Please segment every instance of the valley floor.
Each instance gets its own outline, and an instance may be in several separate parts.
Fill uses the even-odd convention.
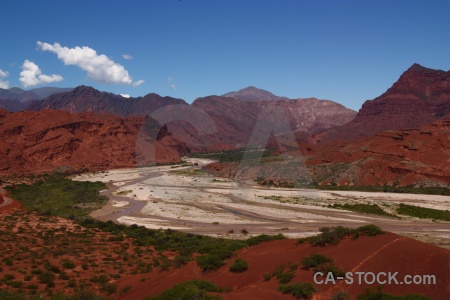
[[[187,164],[116,170],[78,175],[73,179],[83,181],[101,181],[107,183],[109,188],[101,192],[110,199],[103,208],[92,213],[93,217],[103,220],[111,220],[130,225],[134,224],[143,225],[149,228],[169,228],[181,231],[221,237],[240,239],[248,235],[282,233],[289,237],[302,237],[317,234],[320,228],[336,226],[355,227],[370,224],[374,224],[387,231],[414,238],[445,248],[450,249],[450,223],[403,216],[397,217],[372,215],[331,208],[327,205],[340,204],[376,204],[388,213],[395,215],[396,209],[400,203],[442,210],[450,210],[450,197],[433,195],[386,193],[343,191],[324,191],[308,189],[287,189],[262,187],[250,182],[241,182],[215,177],[202,171],[201,167],[213,161],[203,159],[187,158]]]

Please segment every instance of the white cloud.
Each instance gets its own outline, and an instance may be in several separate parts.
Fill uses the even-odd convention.
[[[136,87],[142,85],[140,84],[144,83],[144,80],[139,80],[137,81],[133,83],[132,82],[132,86]]]
[[[0,69],[0,88],[4,89],[8,89],[9,87],[9,81],[3,81],[3,79],[7,78],[9,75],[10,74],[6,71],[4,71]]]
[[[128,98],[132,97],[128,94],[120,94],[120,96],[122,96],[124,98]]]
[[[133,56],[132,56],[128,54],[124,54],[123,53],[122,58],[126,60],[130,60],[133,59]]]
[[[24,70],[20,73],[20,77],[19,79],[24,87],[29,87],[41,84],[45,84],[54,82],[58,82],[63,80],[63,76],[52,74],[54,75],[47,75],[43,74],[39,67],[33,61],[25,60],[22,66],[22,70]]]
[[[73,48],[63,47],[58,43],[50,44],[38,41],[37,44],[41,50],[55,53],[62,62],[66,65],[74,65],[79,67],[83,70],[87,72],[87,76],[91,79],[97,82],[109,84],[124,84],[134,86],[138,86],[144,82],[143,80],[133,82],[131,77],[126,69],[121,65],[115,62],[103,54],[99,54],[93,49],[86,46]]]
[[[176,91],[177,87],[173,82],[173,77],[171,76],[169,76],[168,79],[167,79],[169,83],[171,88]]]

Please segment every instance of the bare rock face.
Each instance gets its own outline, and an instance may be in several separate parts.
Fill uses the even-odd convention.
[[[319,184],[354,185],[364,186],[385,185],[397,185],[401,186],[416,185],[450,187],[450,115],[443,119],[418,129],[408,130],[384,131],[364,140],[353,143],[331,143],[313,147],[312,151],[305,156],[313,176]]]
[[[120,118],[112,115],[86,113],[72,114],[65,111],[47,110],[36,112],[29,111],[12,113],[0,109],[0,174],[26,173],[31,172],[50,172],[56,170],[76,170],[81,169],[98,170],[127,167],[134,167],[138,164],[176,162],[180,160],[180,151],[186,151],[186,147],[171,136],[165,128],[158,137],[154,147],[146,149],[146,151],[155,151],[146,156],[154,159],[150,161],[136,160],[136,147],[139,143],[138,134],[145,121],[143,117]]]
[[[311,141],[318,142],[324,142],[332,140],[348,140],[373,135],[379,132],[387,130],[411,129],[431,123],[442,118],[450,113],[450,71],[433,70],[415,64],[402,74],[397,82],[383,94],[375,99],[366,101],[354,119],[346,125],[328,130],[314,136]]]
[[[345,124],[352,120],[357,113],[335,102],[326,100],[319,100],[314,98],[291,100],[258,100],[250,101],[229,97],[210,96],[203,98],[199,98],[194,101],[192,105],[206,112],[214,121],[221,140],[235,147],[241,147],[246,146],[249,138],[255,131],[263,131],[270,130],[270,126],[273,126],[283,120],[287,121],[289,128],[285,128],[292,132],[302,132],[309,133],[328,128]]]

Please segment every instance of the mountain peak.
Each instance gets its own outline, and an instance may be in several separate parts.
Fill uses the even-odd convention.
[[[254,87],[255,86],[249,86],[245,88],[234,92],[230,92],[223,95],[225,97],[233,97],[242,100],[252,101],[269,100],[288,100],[288,98],[284,97],[277,96],[268,91]]]
[[[445,71],[428,68],[425,67],[417,63],[414,63],[410,68],[409,67],[405,73],[410,72],[423,72],[430,73],[428,72],[437,73],[445,73]]]

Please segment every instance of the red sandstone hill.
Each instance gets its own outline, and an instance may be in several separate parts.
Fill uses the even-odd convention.
[[[322,247],[312,247],[307,243],[296,246],[294,240],[284,240],[264,243],[238,251],[237,256],[247,261],[249,265],[248,271],[241,273],[232,273],[228,271],[233,259],[217,271],[203,274],[194,261],[180,268],[161,273],[157,272],[133,276],[124,276],[116,282],[119,286],[119,290],[123,287],[130,285],[131,289],[118,297],[118,299],[140,299],[144,296],[151,295],[156,295],[178,283],[193,279],[201,279],[210,281],[222,287],[229,287],[232,291],[219,294],[224,299],[294,299],[293,296],[283,294],[277,290],[278,282],[275,277],[266,282],[263,275],[271,272],[278,266],[289,263],[299,263],[301,258],[316,253],[323,254],[334,259],[335,265],[347,272],[354,272],[355,283],[350,285],[340,281],[336,285],[330,284],[322,285],[314,284],[318,291],[311,299],[322,300],[330,299],[334,293],[341,290],[346,291],[354,298],[358,295],[363,293],[367,287],[374,287],[378,285],[356,284],[357,276],[355,272],[399,272],[398,278],[401,282],[405,275],[435,275],[437,280],[435,284],[406,285],[384,284],[383,292],[398,295],[403,295],[411,293],[423,294],[434,299],[446,299],[450,292],[450,252],[444,249],[390,233],[373,237],[361,237],[355,240],[345,239],[337,245]],[[313,282],[313,270],[303,270],[300,265],[291,282]]]
[[[403,186],[411,185],[424,186],[450,187],[450,115],[443,119],[418,129],[406,130],[395,130],[380,132],[374,136],[351,142],[333,142],[310,145],[299,145],[304,157],[300,159],[271,159],[247,166],[243,166],[240,162],[222,163],[214,163],[204,167],[210,172],[218,176],[245,179],[261,180],[266,183],[271,180],[275,183],[287,182],[304,184],[310,182],[315,182],[321,185],[331,185],[382,186],[386,185]],[[283,154],[296,154],[288,151]],[[302,160],[307,164],[305,168]]]
[[[251,135],[255,133],[260,133],[269,132],[282,120],[287,120],[287,125],[285,131],[295,131],[307,133],[311,133],[328,128],[345,124],[352,120],[355,116],[355,112],[335,102],[327,100],[319,100],[314,98],[291,100],[257,100],[249,101],[231,97],[209,96],[210,97],[198,98],[192,104],[193,107],[200,109],[205,112],[211,117],[215,124],[217,129],[217,138],[235,147],[245,147]]]
[[[401,75],[397,82],[383,94],[375,99],[366,101],[354,119],[346,125],[330,129],[312,137],[313,142],[324,142],[332,140],[347,140],[372,135],[386,130],[410,129],[431,123],[442,118],[450,113],[450,71],[435,70],[426,68],[417,64],[416,63]]]
[[[444,119],[418,129],[387,131],[382,132],[358,142],[350,143],[330,143],[313,146],[305,158],[316,181],[321,184],[356,185],[367,186],[391,184],[403,186],[413,184],[417,185],[450,187],[450,115]]]
[[[74,170],[85,168],[92,170],[97,170],[136,166],[136,147],[138,134],[145,122],[143,117],[126,118],[124,119],[110,115],[86,113],[73,114],[63,111],[48,110],[36,112],[29,111],[12,113],[0,109],[0,174],[13,174],[32,171],[45,172],[68,169]],[[162,133],[157,137],[156,148],[156,156],[153,148],[145,149],[147,156],[139,158],[139,163],[146,163],[157,162],[166,162],[179,161],[180,157],[179,153],[184,151],[183,145],[175,139],[167,132],[167,128],[163,127]],[[153,127],[155,137],[162,126]]]

